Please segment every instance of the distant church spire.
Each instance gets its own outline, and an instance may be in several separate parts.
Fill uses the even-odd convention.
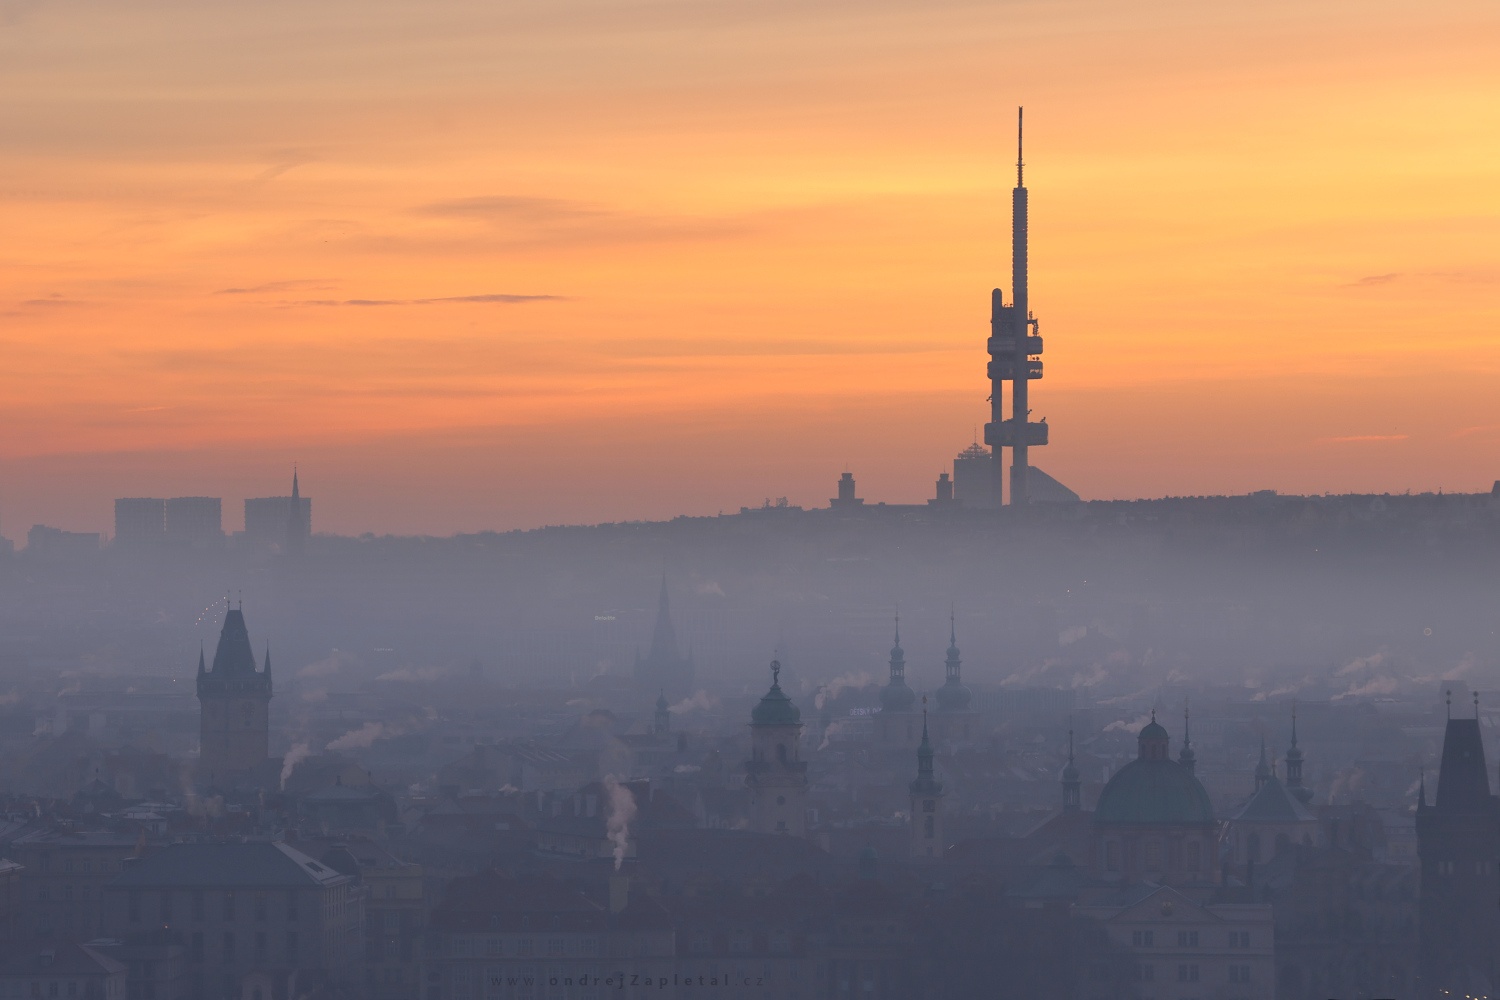
[[[1192,746],[1190,731],[1190,716],[1189,707],[1185,700],[1184,709],[1184,735],[1182,745],[1179,754],[1179,764],[1185,768],[1191,773],[1195,772],[1196,760],[1196,753]]]
[[[1063,812],[1077,812],[1081,807],[1081,782],[1080,773],[1075,763],[1074,746],[1074,731],[1072,721],[1070,716],[1068,751],[1067,762],[1062,773],[1061,783],[1063,791]]]
[[[1259,760],[1255,769],[1254,784],[1254,789],[1257,793],[1270,779],[1272,775],[1267,756],[1265,739],[1262,735]]]
[[[890,672],[890,680],[893,684],[899,682],[904,683],[905,663],[904,651],[902,647],[899,629],[899,612],[895,617],[895,626],[894,643],[891,651],[889,664]]]

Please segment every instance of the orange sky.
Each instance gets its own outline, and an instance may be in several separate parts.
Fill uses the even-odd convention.
[[[1500,466],[1500,6],[1485,2],[977,2],[866,0],[473,0],[120,4],[0,2],[0,531],[15,539],[32,523],[107,530],[114,495],[222,494],[233,530],[242,496],[279,492],[298,461],[322,530],[432,532],[706,513],[780,496],[821,505],[846,467],[869,499],[920,501],[984,417],[988,289],[1007,284],[1015,105],[1027,105],[1034,306],[1047,340],[1046,375],[1032,397],[1054,440],[1034,461],[1089,498],[1211,492],[1488,489]]]

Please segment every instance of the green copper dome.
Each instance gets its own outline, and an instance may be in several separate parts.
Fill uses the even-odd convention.
[[[1107,783],[1100,796],[1094,817],[1095,823],[1112,824],[1205,824],[1214,822],[1212,806],[1208,794],[1196,777],[1186,768],[1172,760],[1136,759],[1120,769]]]
[[[1093,820],[1100,824],[1205,824],[1214,822],[1212,806],[1207,792],[1189,767],[1168,758],[1169,733],[1156,720],[1153,710],[1151,722],[1141,730],[1138,737],[1138,758],[1121,768],[1109,781],[1101,793]]]
[[[790,726],[801,725],[800,712],[785,693],[779,686],[779,673],[781,668],[779,662],[772,661],[773,683],[770,689],[752,711],[752,726]]]
[[[1142,740],[1151,740],[1155,739],[1164,740],[1169,740],[1169,735],[1166,729],[1159,723],[1155,721],[1154,712],[1152,719],[1140,732],[1138,738]]]

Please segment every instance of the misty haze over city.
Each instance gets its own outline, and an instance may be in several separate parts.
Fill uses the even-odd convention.
[[[1486,1000],[1500,991],[1500,522],[1493,12],[1479,4],[1185,5],[794,4],[709,0],[204,5],[158,0],[130,9],[0,2],[0,204],[9,238],[0,271],[0,996],[97,1000],[535,1000],[720,996],[743,1000]]]

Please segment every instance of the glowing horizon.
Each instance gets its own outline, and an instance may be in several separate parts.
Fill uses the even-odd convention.
[[[281,493],[296,461],[322,530],[432,533],[729,511],[776,496],[822,505],[847,467],[870,499],[919,502],[984,420],[988,290],[1007,285],[1015,106],[1026,104],[1033,306],[1048,342],[1033,405],[1053,431],[1033,462],[1089,498],[1230,492],[1475,491],[1500,478],[1500,260],[1499,19],[1488,3],[1162,4],[1129,14],[1108,3],[689,2],[345,3],[212,8],[165,0],[124,10],[93,3],[0,6],[1,173],[0,342],[5,347],[0,533],[17,538],[33,523],[108,531],[114,496],[220,494],[232,529],[241,497]]]

